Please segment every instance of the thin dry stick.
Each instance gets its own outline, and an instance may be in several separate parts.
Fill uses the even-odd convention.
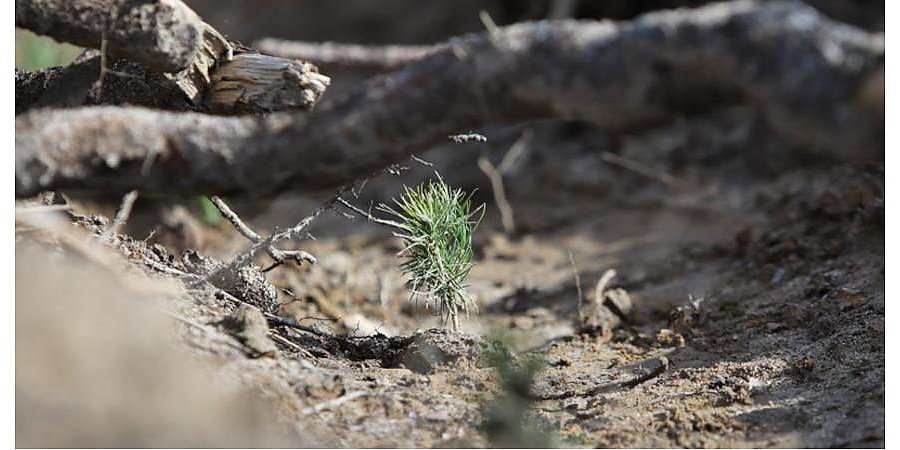
[[[302,354],[308,358],[315,358],[310,352],[288,339],[271,330],[269,334],[271,338],[280,343]]]
[[[233,259],[229,266],[230,270],[234,270],[248,265],[259,251],[263,250],[267,250],[275,244],[284,240],[293,239],[304,235],[308,236],[307,229],[315,218],[316,218],[324,211],[332,207],[335,200],[334,197],[322,206],[292,227],[282,231],[277,231],[268,237],[257,242]],[[305,253],[308,257],[312,257],[312,262],[316,262],[315,258],[305,252],[297,251],[299,256]],[[264,269],[269,271],[275,266]],[[285,253],[286,252],[276,249],[279,252]]]
[[[258,244],[264,240],[260,235],[253,230],[218,196],[213,196],[209,198],[217,209],[234,227],[237,231],[254,244]],[[281,250],[274,246],[274,243],[270,243],[265,249],[269,256],[275,260],[274,264],[263,270],[264,272],[269,271],[289,260],[295,261],[299,264],[306,262],[313,264],[317,262],[317,259],[309,253],[301,250]],[[251,258],[246,261],[253,260]]]
[[[249,240],[254,243],[258,242],[262,240],[261,236],[244,223],[240,217],[218,196],[211,196],[209,199],[222,215],[224,217],[233,225],[236,230]]]
[[[22,214],[35,213],[45,212],[62,211],[68,211],[72,209],[70,205],[36,205],[38,206],[16,207],[15,210],[16,215]]]
[[[117,20],[117,10],[112,10],[111,15],[104,23],[101,29],[100,52],[100,71],[98,81],[98,87],[97,100],[103,100],[103,89],[106,78],[107,75],[111,74],[122,77],[131,77],[131,75],[126,73],[121,72],[110,69],[109,64],[108,45],[108,41],[107,37],[109,25]]]
[[[512,207],[507,198],[503,177],[511,168],[527,147],[527,142],[531,139],[532,133],[530,129],[524,131],[511,147],[498,166],[494,166],[487,157],[482,155],[477,162],[478,166],[489,179],[491,183],[493,195],[501,215],[501,222],[505,232],[510,233],[515,230],[514,213]]]
[[[444,47],[443,45],[421,46],[403,46],[395,45],[379,46],[350,44],[331,42],[313,42],[291,41],[272,38],[264,38],[253,43],[254,48],[279,57],[310,61],[325,68],[338,67],[374,71],[391,71],[420,59]]]
[[[503,175],[506,175],[511,170],[513,166],[524,153],[528,149],[528,145],[532,139],[533,133],[532,129],[528,128],[523,132],[510,148],[497,167],[498,171]]]
[[[491,35],[495,35],[499,32],[500,28],[486,10],[479,10],[479,18],[485,28]]]
[[[604,304],[605,298],[606,289],[610,282],[616,277],[617,273],[615,269],[607,269],[598,281],[597,285],[595,287],[595,295],[594,302],[597,308],[599,308]]]
[[[642,175],[648,178],[656,180],[672,189],[679,190],[685,189],[686,185],[670,174],[655,169],[637,160],[629,158],[606,151],[600,154],[600,159],[606,162]]]
[[[124,225],[128,218],[132,209],[132,208],[138,197],[138,190],[132,190],[124,195],[113,221],[103,233],[102,237],[108,237],[114,235],[120,227]]]
[[[575,263],[573,254],[570,249],[568,252],[569,259],[573,273],[575,278],[577,293],[577,311],[579,319],[579,324],[584,323],[583,306],[583,293],[581,285],[580,276],[577,267]]]
[[[484,154],[478,158],[477,165],[490,180],[494,198],[501,215],[501,222],[505,232],[510,233],[514,230],[515,226],[514,221],[514,214],[511,206],[507,199],[501,173],[493,165]]]
[[[369,212],[364,211],[353,205],[340,197],[336,197],[337,202],[365,218],[369,221],[390,227],[401,230],[405,229],[403,225],[397,222],[385,219],[382,219],[374,216]]]

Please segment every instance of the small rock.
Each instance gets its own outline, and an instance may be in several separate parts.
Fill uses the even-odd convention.
[[[698,324],[702,318],[702,311],[701,306],[704,300],[703,298],[694,299],[693,297],[689,297],[689,303],[677,306],[670,311],[669,324],[669,329],[676,334],[683,334]]]
[[[863,304],[866,302],[866,296],[861,291],[847,288],[840,288],[835,291],[835,297],[841,305],[842,309]]]
[[[231,315],[220,321],[218,325],[225,331],[234,337],[246,347],[248,355],[255,358],[266,356],[267,357],[275,357],[277,354],[277,349],[273,342],[268,338],[268,326],[265,318],[261,312],[256,308],[248,305],[243,305]]]
[[[667,329],[661,329],[656,336],[656,341],[661,345],[665,347],[684,347],[686,343],[684,337],[680,334],[676,333],[671,330]]]

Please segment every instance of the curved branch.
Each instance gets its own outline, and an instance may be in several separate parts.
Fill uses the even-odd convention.
[[[62,41],[85,47],[99,48],[103,35],[107,39],[110,56],[123,57],[141,63],[152,70],[162,72],[175,72],[186,68],[193,62],[203,43],[204,23],[191,9],[178,0],[16,0],[15,6],[16,26]]]
[[[883,154],[883,121],[872,120],[883,111],[883,97],[860,102],[860,91],[867,81],[883,71],[884,39],[829,20],[798,1],[735,1],[696,9],[649,14],[627,23],[565,21],[526,23],[451,41],[447,49],[434,53],[398,72],[367,83],[311,115],[273,114],[265,119],[212,117],[190,113],[174,114],[135,108],[94,108],[30,113],[16,118],[16,197],[30,196],[47,189],[81,189],[164,194],[189,193],[262,195],[285,189],[311,190],[341,185],[374,172],[444,138],[449,132],[495,124],[547,118],[580,119],[614,130],[652,125],[682,113],[729,102],[741,94],[759,106],[776,130],[799,143],[850,157],[877,157]],[[141,165],[151,157],[156,163],[142,176]]]

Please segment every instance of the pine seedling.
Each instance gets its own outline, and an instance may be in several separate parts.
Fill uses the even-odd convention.
[[[483,205],[470,212],[472,194],[466,194],[460,189],[453,189],[438,175],[437,180],[428,181],[414,188],[404,187],[404,193],[394,201],[394,206],[382,204],[377,208],[397,218],[394,235],[403,240],[404,248],[399,254],[405,259],[399,268],[410,278],[407,284],[414,298],[423,297],[427,307],[436,308],[444,326],[449,320],[454,331],[459,329],[458,314],[463,311],[468,315],[470,306],[477,308],[471,296],[466,293],[468,275],[473,265],[473,234],[483,215]]]

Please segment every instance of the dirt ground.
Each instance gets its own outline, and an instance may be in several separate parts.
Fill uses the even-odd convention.
[[[874,447],[884,446],[885,377],[884,338],[884,162],[839,162],[786,147],[746,109],[737,106],[634,135],[611,136],[578,124],[535,124],[484,131],[488,144],[442,146],[422,155],[434,168],[411,160],[399,176],[384,174],[369,181],[355,202],[361,207],[396,196],[402,184],[412,185],[438,171],[453,185],[477,191],[476,200],[487,203],[487,214],[476,235],[476,262],[469,284],[481,310],[463,319],[461,334],[439,329],[440,319],[410,300],[398,264],[399,241],[382,227],[328,211],[310,229],[315,238],[295,244],[319,258],[315,266],[283,266],[265,274],[277,294],[249,290],[227,294],[170,270],[193,272],[211,258],[224,261],[250,245],[225,222],[210,226],[165,202],[148,200],[135,211],[126,234],[105,240],[103,259],[62,238],[47,238],[41,212],[17,219],[17,445],[140,445],[259,445],[381,447],[442,447],[506,445],[554,445],[572,447]],[[269,204],[235,199],[231,205],[261,231],[291,225],[322,203],[329,193],[309,198],[284,197]],[[517,229],[504,233],[490,186],[474,161],[482,153],[496,164],[526,129],[534,135],[504,180]],[[626,290],[634,306],[610,326],[584,331],[579,322],[579,294],[583,311],[596,299],[595,284],[609,268],[617,273],[610,286]],[[497,335],[506,336],[514,366],[535,357],[543,364],[515,406],[503,407],[511,395],[487,353]],[[240,309],[235,297],[309,327],[306,331],[270,322],[269,340],[253,332],[266,321]],[[187,398],[211,423],[165,421]],[[59,343],[90,335],[90,325],[107,337],[89,345],[67,347],[72,357],[59,359]],[[102,230],[101,219],[80,218],[80,227],[59,212],[55,230]],[[607,151],[650,167],[648,174],[609,163],[600,156]],[[131,310],[124,298],[141,299],[142,312],[122,312],[118,321],[90,311]],[[83,389],[101,375],[113,388],[111,398]],[[501,425],[483,426],[491,410],[512,417]],[[43,434],[41,424],[56,417],[56,434]],[[76,298],[62,313],[49,306]],[[71,414],[85,404],[93,405],[90,414]],[[144,315],[163,323],[149,331]],[[112,419],[107,432],[91,428]],[[197,394],[213,388],[228,395]],[[158,391],[174,397],[160,404]],[[168,342],[165,352],[152,342]]]

